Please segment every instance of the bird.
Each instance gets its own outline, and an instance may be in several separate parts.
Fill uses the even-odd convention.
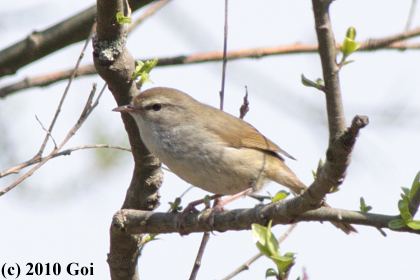
[[[256,128],[243,120],[211,106],[201,103],[185,93],[176,89],[163,87],[155,87],[142,92],[135,97],[130,105],[121,106],[113,110],[122,113],[129,113],[134,119],[138,127],[141,138],[148,150],[152,153],[174,173],[182,179],[196,187],[217,195],[231,195],[230,200],[259,191],[268,181],[273,181],[290,189],[293,193],[299,194],[308,188],[300,181],[285,163],[285,157],[293,159],[293,157],[259,132]],[[334,224],[346,233],[357,232],[351,225],[339,222]]]

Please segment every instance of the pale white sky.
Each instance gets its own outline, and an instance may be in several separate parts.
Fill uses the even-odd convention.
[[[0,198],[0,264],[17,263],[24,269],[27,262],[60,263],[63,269],[70,261],[88,266],[93,263],[95,276],[86,279],[109,279],[109,270],[105,260],[109,249],[109,228],[113,214],[121,207],[133,170],[131,155],[126,152],[94,151],[78,151],[69,156],[52,160],[14,190]],[[356,61],[345,67],[340,73],[345,112],[349,124],[355,114],[369,115],[370,123],[362,132],[355,147],[352,163],[340,192],[328,196],[328,204],[339,208],[357,210],[362,195],[374,213],[397,215],[397,203],[402,186],[409,187],[420,168],[419,119],[420,90],[418,84],[420,61],[418,51],[355,53],[350,58]],[[299,161],[286,161],[302,181],[309,184],[319,159],[325,157],[328,135],[323,94],[300,83],[300,75],[315,79],[322,75],[318,54],[306,54],[241,60],[228,63],[227,70],[225,110],[237,116],[246,85],[249,91],[250,111],[245,119]],[[298,257],[290,279],[296,279],[305,267],[310,279],[411,279],[419,273],[415,265],[420,246],[417,235],[387,231],[388,237],[384,238],[373,228],[356,226],[360,234],[347,236],[328,224],[301,223],[280,247],[282,252],[296,252]],[[148,20],[128,39],[127,46],[135,58],[154,58],[221,50],[223,43],[223,1],[186,1],[174,1]],[[311,1],[283,1],[230,1],[228,49],[232,50],[279,45],[316,42]],[[37,152],[45,136],[34,115],[48,126],[66,84],[61,82],[47,88],[28,90],[0,100],[0,171],[29,159]],[[331,9],[332,22],[337,41],[341,42],[349,26],[356,26],[357,41],[395,34],[404,31],[411,1],[342,1],[333,2]],[[0,45],[1,49],[25,37],[33,30],[41,30],[91,5],[94,1],[68,0],[0,1]],[[184,237],[170,233],[147,246],[139,262],[141,279],[188,279],[201,239],[201,233]],[[195,65],[158,68],[152,71],[153,86],[170,86],[184,91],[201,101],[217,107],[221,76],[221,62]],[[198,277],[205,280],[222,278],[257,253],[250,231],[218,233],[210,239]],[[66,147],[100,143],[129,146],[119,114],[110,111],[117,105],[108,91],[93,114]],[[78,79],[74,82],[53,134],[59,143],[78,118],[93,82],[103,85],[103,81],[97,76]],[[82,48],[82,44],[76,44],[20,70],[16,76],[0,79],[0,87],[21,79],[73,67]],[[174,175],[165,171],[165,182],[161,189],[161,206],[157,211],[166,211],[169,202],[179,195],[189,186]],[[275,266],[269,259],[262,259],[234,279],[264,279],[266,269]],[[231,204],[227,208],[251,207],[256,203],[247,197]],[[195,188],[185,196],[184,201],[190,201],[203,197],[206,193]],[[22,174],[0,179],[0,188],[5,188]],[[286,230],[287,226],[275,226],[273,231],[278,237]],[[420,25],[420,12],[417,7],[412,28]],[[82,64],[92,63],[90,45]],[[262,191],[276,192],[280,186],[271,184]],[[62,272],[60,279],[75,279]],[[26,275],[18,279],[33,279]]]

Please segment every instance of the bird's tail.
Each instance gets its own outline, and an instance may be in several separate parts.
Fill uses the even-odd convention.
[[[267,178],[268,178],[282,185],[287,187],[296,194],[300,194],[303,191],[307,189],[306,185],[302,183],[290,169],[282,162],[282,168],[279,168],[278,171],[273,174],[267,174]],[[353,232],[357,233],[357,231],[354,227],[347,223],[341,222],[330,222],[335,226],[340,229],[347,234]],[[332,208],[328,204],[324,203],[321,207],[327,207]]]

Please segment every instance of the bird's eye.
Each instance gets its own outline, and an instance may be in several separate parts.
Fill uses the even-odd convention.
[[[162,105],[158,103],[157,103],[153,105],[152,108],[154,111],[159,111],[162,107]]]

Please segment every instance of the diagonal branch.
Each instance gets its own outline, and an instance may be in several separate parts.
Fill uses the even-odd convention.
[[[201,267],[201,263],[204,252],[205,249],[209,239],[210,239],[210,232],[204,232],[198,253],[197,254],[191,274],[189,280],[195,280],[197,276],[199,268]]]
[[[96,15],[96,4],[80,13],[69,18],[47,29],[40,31],[35,31],[24,39],[1,51],[0,52],[0,77],[15,74],[21,68],[29,64],[54,52],[77,42],[85,40],[88,35]],[[134,11],[154,1],[152,0],[130,0],[130,6]]]
[[[79,146],[64,150],[55,154],[50,158],[55,158],[61,156],[65,156],[69,155],[74,151],[82,150],[84,149],[101,148],[105,148],[122,150],[131,152],[131,149],[126,148],[122,147],[105,144],[96,144],[94,145],[87,145]],[[10,168],[2,172],[0,172],[0,178],[8,175],[13,174],[19,173],[22,169],[28,167],[32,165],[40,162],[44,160],[46,158],[34,158],[32,159],[27,161]]]
[[[8,187],[0,191],[0,197],[6,193],[11,190],[27,178],[29,177],[38,169],[57,154],[68,141],[78,130],[89,116],[93,110],[98,104],[100,98],[106,87],[104,87],[93,104],[91,102],[96,91],[96,84],[94,84],[91,92],[89,96],[88,100],[82,113],[78,120],[71,130],[68,133],[66,137],[58,147],[53,150],[50,154],[41,160],[38,164]]]
[[[84,56],[84,54],[88,44],[90,41],[96,29],[96,23],[94,23],[91,28],[90,32],[86,40],[85,39],[85,44],[80,55],[72,74],[69,80],[62,96],[59,104],[55,113],[43,142],[35,158],[41,157],[44,150],[47,144],[48,140],[51,135],[52,130],[58,118],[59,114],[61,111],[62,106],[67,95],[73,80],[76,72],[79,67],[81,61]]]

